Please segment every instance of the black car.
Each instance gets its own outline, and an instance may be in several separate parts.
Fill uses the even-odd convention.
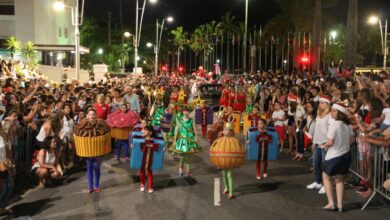
[[[207,105],[211,107],[214,111],[218,111],[219,109],[219,100],[221,96],[222,90],[222,84],[203,84],[198,87],[198,89],[200,93],[200,98],[207,101]]]

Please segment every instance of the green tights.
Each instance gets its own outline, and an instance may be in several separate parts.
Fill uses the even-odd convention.
[[[233,196],[233,170],[231,169],[223,169],[222,171],[224,184],[225,186],[224,192],[228,192],[229,196]]]
[[[188,174],[189,173],[190,173],[191,162],[189,156],[189,155],[182,154],[180,157],[180,162],[179,167],[182,171],[184,168],[185,165],[185,168]]]

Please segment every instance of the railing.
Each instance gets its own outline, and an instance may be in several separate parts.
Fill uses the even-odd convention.
[[[390,189],[385,189],[384,183],[386,180],[390,181],[390,159],[389,155],[390,149],[388,148],[371,145],[371,150],[373,157],[373,167],[372,166],[373,177],[372,188],[373,192],[369,198],[362,207],[361,210],[364,210],[374,198],[378,195],[383,197],[388,200],[390,200]],[[356,175],[357,177],[362,178],[362,177],[359,173],[359,153],[357,147],[351,147],[352,158],[352,162],[350,170],[352,174]],[[372,161],[369,161],[370,164]]]
[[[20,130],[17,135],[15,140],[12,145],[13,153],[13,157],[15,165],[16,171],[16,175],[20,175],[26,173],[28,174],[30,172],[32,164],[31,165],[32,159],[32,157],[34,149],[34,142],[35,138],[33,134],[33,131],[26,125],[23,127],[19,128]]]

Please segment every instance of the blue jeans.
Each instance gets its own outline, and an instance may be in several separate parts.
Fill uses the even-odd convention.
[[[322,182],[322,164],[325,159],[325,150],[321,148],[320,149],[317,143],[315,146],[315,148],[313,158],[314,171],[315,175],[315,182],[318,182],[316,183],[321,184]]]
[[[100,177],[100,168],[101,158],[99,157],[91,157],[84,159],[86,160],[87,168],[87,174],[89,190],[96,189],[100,188],[99,187]]]
[[[116,154],[117,158],[120,158],[121,150],[123,147],[124,151],[125,157],[129,157],[130,156],[129,151],[129,141],[127,140],[117,140],[116,143]]]
[[[4,185],[0,188],[0,208],[5,208],[7,205],[8,200],[14,187],[14,183],[11,175],[9,174],[6,175],[8,176],[4,179],[0,179],[3,181],[4,181]]]

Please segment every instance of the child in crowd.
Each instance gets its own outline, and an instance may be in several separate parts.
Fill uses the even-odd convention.
[[[141,151],[143,152],[142,161],[140,172],[140,180],[141,184],[140,187],[140,191],[144,191],[145,189],[145,173],[147,173],[148,177],[148,191],[149,193],[153,193],[153,174],[152,169],[153,157],[154,151],[158,151],[158,144],[153,142],[153,137],[155,137],[154,132],[154,130],[152,126],[146,126],[145,129],[145,142],[141,144]]]
[[[278,134],[280,145],[280,152],[282,152],[284,147],[284,142],[286,138],[285,128],[284,121],[286,120],[285,113],[281,108],[281,106],[279,102],[275,102],[274,107],[274,111],[272,114],[272,120],[274,121],[274,125],[275,129]]]

